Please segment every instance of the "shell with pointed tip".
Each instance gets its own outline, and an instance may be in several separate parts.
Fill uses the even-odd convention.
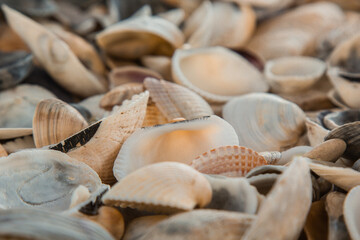
[[[181,47],[184,41],[182,33],[175,25],[168,21],[158,17],[152,17],[145,16],[141,17],[134,17],[120,22],[107,28],[96,36],[96,40],[102,50],[103,49],[108,55],[125,59],[136,59],[146,55],[160,55],[171,56],[176,48]]]
[[[120,149],[124,142],[136,129],[141,127],[145,116],[149,94],[147,91],[137,95],[136,95],[130,100],[125,101],[120,107],[115,107],[111,115],[90,126],[82,131],[74,135],[54,146],[49,147],[52,149],[58,150],[66,153],[70,156],[89,165],[91,167],[97,172],[104,183],[114,183],[115,181],[112,171],[114,161]]]
[[[227,122],[215,115],[186,121],[181,121],[152,127],[139,129],[128,138],[122,147],[115,161],[113,170],[116,178],[120,180],[133,171],[147,165],[159,162],[169,161],[190,164],[193,159],[209,149],[215,148],[226,145],[238,145],[238,140],[235,131]],[[178,150],[181,145],[181,151]]]
[[[1,179],[2,191],[4,191],[0,198],[0,205],[6,208],[40,208],[52,211],[62,211],[68,209],[71,199],[72,193],[79,185],[83,185],[88,188],[90,192],[94,192],[101,186],[101,181],[98,175],[87,165],[67,156],[66,154],[57,151],[49,150],[24,150],[0,159],[2,167],[1,170]]]
[[[228,102],[223,109],[223,118],[231,124],[235,129],[238,135],[240,145],[247,147],[259,152],[264,151],[280,151],[284,148],[295,144],[305,129],[305,114],[297,105],[272,94],[260,93],[253,93],[236,98]]]
[[[293,93],[304,90],[308,89],[316,83],[322,76],[325,70],[326,66],[324,62],[315,58],[299,56],[294,56],[290,57],[284,57],[273,60],[267,62],[265,66],[265,74],[266,78],[270,85],[273,92],[282,93]]]
[[[257,218],[246,233],[244,239],[297,239],[301,232],[305,223],[306,217],[311,205],[312,195],[312,187],[309,168],[306,160],[297,157],[293,162],[277,180],[274,186],[261,205],[257,214]],[[267,224],[271,222],[276,222],[276,224]],[[283,201],[285,197],[287,201]]]
[[[234,52],[222,47],[210,47],[206,48],[183,50],[177,50],[172,59],[172,70],[173,80],[177,83],[182,85],[196,92],[210,102],[216,102],[223,103],[239,95],[254,92],[266,92],[269,88],[261,73],[245,59]],[[210,71],[203,71],[206,67]]]
[[[3,4],[2,8],[8,22],[8,23],[12,28],[27,44],[36,58],[46,70],[57,82],[71,93],[84,97],[90,96],[99,93],[104,92],[106,89],[104,85],[89,71],[83,66],[79,60],[69,48],[68,45],[61,40],[53,33],[47,30],[42,26],[29,18]]]
[[[207,179],[201,174],[189,166],[178,162],[163,162],[152,164],[139,169],[131,173],[113,186],[103,197],[103,202],[107,205],[113,205],[123,207],[129,207],[156,213],[170,213],[179,211],[190,210],[198,206],[203,207],[211,201],[212,193],[211,187]]]
[[[360,195],[360,186],[357,186],[352,189],[347,195],[344,202],[344,217],[346,225],[346,226],[351,237],[351,239],[360,239],[359,217],[360,211],[359,207]]]
[[[202,173],[209,174],[218,174],[230,177],[243,177],[253,168],[259,166],[268,164],[264,157],[260,155],[256,152],[248,148],[239,146],[223,146],[218,148],[208,151],[199,156],[192,161],[191,166],[197,170]]]
[[[38,148],[59,142],[63,140],[88,126],[88,124],[79,112],[71,106],[60,100],[56,99],[46,99],[39,102],[35,111],[33,121],[33,135],[36,147]]]

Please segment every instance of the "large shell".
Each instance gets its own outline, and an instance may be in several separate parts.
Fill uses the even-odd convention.
[[[301,158],[297,158],[281,176],[276,181],[275,185],[262,203],[258,212],[257,218],[246,233],[245,239],[295,239],[299,236],[305,222],[307,214],[311,206],[312,192],[312,188],[309,168],[307,162]],[[272,222],[277,224],[268,224]]]
[[[146,108],[149,95],[148,91],[135,96],[130,101],[126,101],[119,107],[114,109],[111,115],[67,139],[56,145],[51,147],[51,149],[67,152],[69,156],[84,162],[94,169],[97,172],[104,183],[113,183],[115,180],[112,171],[114,161],[124,141],[138,128],[142,125],[146,112]],[[77,144],[81,144],[80,148]]]
[[[80,184],[86,186],[91,193],[100,188],[101,182],[99,176],[87,165],[67,156],[66,154],[51,150],[24,150],[0,159],[2,167],[0,176],[1,180],[1,192],[0,203],[3,208],[39,208],[46,209],[50,211],[61,211],[69,209],[72,193]]]
[[[125,59],[134,59],[139,58],[145,55],[160,55],[171,56],[176,48],[179,48],[183,43],[183,36],[180,30],[175,25],[170,22],[158,17],[152,17],[144,16],[142,17],[136,17],[125,20],[109,27],[97,35],[96,39],[100,47],[109,55]]]
[[[305,114],[298,106],[275,95],[262,93],[252,93],[229,101],[223,108],[223,118],[227,121],[234,127],[238,135],[240,145],[247,147],[259,152],[264,151],[279,151],[286,147],[290,146],[296,143],[305,129]]]
[[[114,164],[114,175],[119,181],[128,174],[146,165],[165,161],[180,162],[190,164],[193,159],[208,150],[214,148],[226,145],[239,145],[235,131],[227,122],[220,118],[214,115],[212,116],[186,121],[182,121],[146,128],[139,129],[126,140],[119,153]],[[181,151],[178,150],[181,145]]]
[[[199,94],[207,100],[211,102],[218,102],[223,103],[239,95],[252,92],[266,92],[269,88],[263,77],[259,71],[245,59],[236,53],[221,47],[204,48],[184,50],[177,50],[172,59],[172,72],[173,80],[177,83],[183,85]],[[212,71],[201,71],[205,68]]]
[[[35,111],[33,122],[33,132],[35,144],[37,148],[57,143],[63,140],[88,126],[88,124],[86,121],[78,111],[69,105],[62,101],[57,99],[46,99],[39,102]]]
[[[197,170],[202,173],[209,174],[218,174],[230,177],[243,177],[252,169],[258,166],[264,165],[268,164],[264,157],[260,155],[256,152],[248,148],[239,146],[223,146],[218,148],[208,151],[199,156],[192,161],[191,166]]]
[[[351,239],[360,239],[359,217],[360,211],[359,207],[360,195],[360,186],[358,186],[351,189],[351,190],[347,195],[345,199],[344,206],[344,217],[346,225],[347,228],[350,235]]]
[[[198,206],[202,207],[210,202],[212,195],[211,186],[205,177],[191,167],[181,163],[173,162],[163,162],[152,164],[139,169],[131,173],[113,186],[108,193],[103,196],[103,202],[108,205],[113,205],[123,207],[130,207],[153,212],[160,212],[168,213],[185,210],[190,210]]]

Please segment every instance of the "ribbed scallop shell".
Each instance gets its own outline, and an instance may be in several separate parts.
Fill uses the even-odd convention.
[[[204,153],[192,161],[191,166],[197,170],[202,173],[209,174],[218,174],[230,177],[243,177],[252,169],[258,166],[264,165],[268,164],[264,157],[260,155],[256,152],[248,148],[239,146],[223,146],[209,151]]]
[[[139,169],[131,173],[113,186],[103,197],[103,202],[107,205],[113,205],[123,207],[128,207],[159,213],[170,213],[179,211],[190,210],[198,206],[203,207],[211,201],[212,193],[211,187],[207,179],[201,174],[189,166],[181,163],[173,162],[162,162],[160,163],[152,164]]]
[[[39,102],[37,106],[34,114],[33,123],[33,131],[34,141],[37,148],[40,148],[47,145],[54,144],[63,140],[88,126],[88,124],[81,114],[77,110],[71,106],[60,100],[56,99],[46,99]]]

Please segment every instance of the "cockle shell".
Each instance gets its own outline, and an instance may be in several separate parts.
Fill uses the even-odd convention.
[[[179,48],[183,43],[183,36],[180,30],[175,25],[168,21],[158,17],[149,17],[146,16],[142,17],[137,17],[122,21],[105,29],[96,36],[97,43],[108,55],[125,59],[134,59],[139,58],[145,55],[160,55],[171,56],[176,48]]]
[[[215,115],[186,121],[179,121],[172,123],[145,128],[140,129],[135,132],[126,140],[119,153],[115,161],[113,170],[115,176],[118,181],[130,173],[144,166],[155,163],[169,161],[190,164],[193,159],[209,149],[227,145],[239,145],[235,131],[227,122]],[[182,151],[179,151],[179,146],[182,146]]]
[[[162,162],[143,167],[131,173],[113,186],[103,197],[103,202],[107,205],[113,205],[123,207],[129,207],[159,213],[170,213],[179,211],[190,210],[198,206],[203,207],[210,202],[212,195],[211,187],[207,179],[202,175],[191,167],[181,163],[175,162]]]
[[[243,177],[253,168],[257,166],[264,165],[268,164],[266,160],[260,155],[256,152],[248,148],[239,146],[224,146],[208,151],[197,157],[192,161],[191,166],[197,170],[202,173],[209,174],[218,174],[230,177]]]
[[[226,104],[223,109],[223,118],[233,126],[238,135],[240,145],[247,147],[259,152],[264,151],[279,151],[286,147],[290,146],[296,143],[305,129],[305,114],[298,106],[275,95],[264,93],[252,93],[233,99]]]
[[[239,95],[252,92],[266,92],[269,88],[260,72],[246,60],[242,57],[234,52],[222,47],[210,47],[206,48],[183,50],[179,49],[175,53],[172,59],[172,75],[175,82],[184,86],[196,92],[210,102],[223,103]],[[199,71],[205,67],[212,71]]]
[[[357,187],[352,188],[350,192],[347,195],[344,202],[344,218],[346,225],[348,231],[351,238],[352,239],[360,239],[359,217],[360,211],[359,207],[360,195],[360,186],[355,186]]]
[[[119,107],[114,109],[111,115],[97,122],[80,132],[72,136],[56,145],[49,147],[52,149],[66,152],[69,156],[79,160],[87,164],[97,172],[104,183],[113,183],[115,180],[112,171],[115,158],[124,142],[134,131],[142,125],[145,115],[149,94],[147,91],[137,95],[136,95],[130,100],[125,102]]]
[[[70,92],[80,96],[85,97],[106,91],[105,86],[90,72],[85,68],[65,43],[57,37],[57,36],[29,18],[10,8],[3,4],[2,8],[9,24],[13,29],[29,46],[35,56],[41,64],[58,83]]]
[[[33,121],[33,132],[35,144],[37,148],[57,143],[65,139],[88,126],[88,124],[79,112],[71,106],[60,100],[56,99],[46,99],[39,102],[35,111]]]
[[[299,236],[305,222],[307,214],[311,206],[312,192],[312,188],[309,168],[306,160],[297,157],[293,162],[277,180],[274,186],[261,205],[257,215],[257,218],[246,233],[244,239],[295,239]],[[276,222],[276,224],[268,224],[271,222]],[[284,201],[285,195],[287,199]]]
[[[149,229],[161,221],[162,221],[168,218],[168,216],[164,215],[155,215],[153,216],[146,216],[137,218],[130,222],[131,223],[127,226],[125,234],[122,240],[138,240],[145,234],[146,234]]]
[[[0,159],[2,167],[1,182],[2,183],[1,190],[0,204],[6,208],[39,208],[46,209],[50,211],[62,211],[68,209],[73,191],[80,185],[86,186],[90,192],[94,192],[100,187],[101,183],[99,176],[87,165],[67,156],[66,154],[51,150],[24,150]]]
[[[266,78],[270,85],[273,92],[284,93],[293,93],[304,90],[308,89],[312,86],[321,78],[324,73],[326,66],[324,62],[318,59],[309,57],[297,56],[293,56],[291,57],[284,57],[275,59],[267,62],[265,66],[265,74]]]

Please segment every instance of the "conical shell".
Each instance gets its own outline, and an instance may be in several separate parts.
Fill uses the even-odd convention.
[[[347,228],[350,235],[351,239],[360,239],[359,217],[358,217],[360,213],[359,205],[360,197],[360,186],[356,186],[348,193],[345,199],[344,206],[344,217],[346,225]]]
[[[264,151],[280,151],[284,148],[295,144],[305,129],[305,114],[298,106],[275,95],[263,93],[253,93],[236,98],[228,102],[223,109],[223,118],[233,126],[238,135],[240,145],[247,147],[259,152]]]
[[[109,111],[111,111],[114,106],[117,105],[121,105],[124,100],[128,100],[132,98],[132,96],[133,96],[142,92],[143,92],[143,84],[139,83],[126,83],[112,89],[103,96],[100,102],[100,107]]]
[[[80,96],[85,97],[106,91],[105,86],[90,72],[85,68],[65,43],[57,37],[57,36],[29,18],[10,8],[4,5],[2,8],[9,24],[12,28],[27,44],[41,64],[58,83],[70,92]]]
[[[139,169],[131,173],[113,186],[108,193],[104,194],[103,201],[106,205],[113,205],[123,207],[131,207],[152,212],[165,213],[170,213],[176,211],[190,210],[198,206],[202,207],[210,202],[212,194],[211,186],[205,177],[191,167],[181,163],[171,162],[163,162],[152,164]]]
[[[260,155],[256,152],[252,150],[245,147],[237,146],[223,146],[206,152],[196,158],[192,161],[191,166],[197,170],[202,173],[209,174],[218,174],[230,177],[243,177],[253,168],[259,166],[268,164],[266,160]]]
[[[113,183],[115,180],[112,171],[114,161],[120,149],[124,142],[137,128],[141,127],[146,113],[146,108],[149,94],[147,91],[135,96],[129,101],[125,101],[120,107],[114,109],[111,115],[104,119],[92,125],[86,129],[78,133],[56,145],[51,147],[51,149],[67,152],[69,156],[79,160],[87,164],[97,172],[104,183]],[[76,145],[78,144],[82,145],[79,147]]]
[[[117,179],[120,180],[130,173],[144,166],[155,163],[169,161],[190,164],[193,159],[209,149],[227,145],[237,145],[238,140],[234,130],[227,122],[220,118],[214,115],[212,116],[186,121],[182,121],[146,128],[139,129],[126,140],[119,153],[114,164],[114,174]],[[179,151],[179,146],[182,146],[181,151]]]
[[[211,47],[185,50],[178,49],[175,53],[172,59],[172,75],[175,82],[184,86],[196,92],[206,100],[210,102],[223,103],[239,95],[254,92],[266,92],[269,88],[261,73],[245,59],[236,53],[222,47]],[[212,70],[210,71],[200,71],[205,68]]]
[[[33,122],[33,132],[35,144],[37,148],[40,148],[47,145],[54,144],[63,140],[88,126],[88,124],[86,121],[78,111],[69,105],[62,101],[57,99],[46,99],[39,102],[35,111]]]

